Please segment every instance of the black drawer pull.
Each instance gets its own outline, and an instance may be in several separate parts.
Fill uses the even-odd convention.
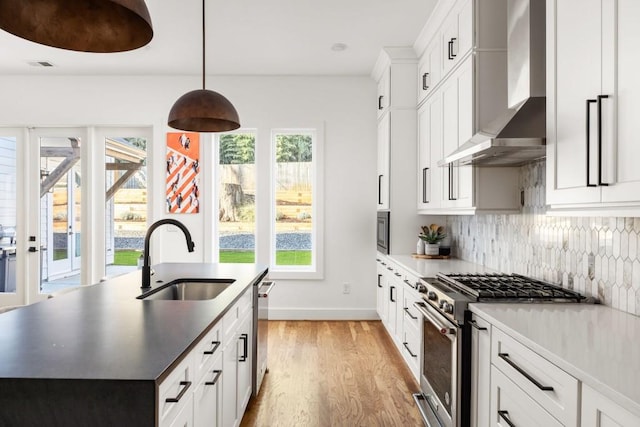
[[[403,344],[406,349],[411,356],[411,357],[416,358],[417,358],[417,355],[412,352],[408,346],[408,344],[407,342],[403,342]]]
[[[203,354],[208,355],[212,355],[217,350],[221,343],[219,342],[221,341],[213,341],[210,343],[214,345],[212,349],[210,350],[204,351]]]
[[[424,73],[422,76],[422,87],[425,91],[429,89],[429,85],[427,83],[427,78],[429,75],[429,73]]]
[[[482,327],[478,326],[477,322],[475,320],[471,320],[470,322],[471,326],[477,330],[482,331],[486,331],[487,329],[486,327]]]
[[[390,295],[389,295],[391,303],[392,302],[396,302],[395,298],[394,297],[394,292],[395,286],[390,286],[389,291],[390,289]]]
[[[243,340],[243,354],[239,359],[240,362],[244,362],[247,361],[248,357],[248,334],[241,334],[240,339]]]
[[[179,383],[181,386],[185,386],[179,393],[175,398],[166,398],[166,402],[169,403],[176,403],[180,401],[180,400],[186,392],[190,387],[192,383],[191,381],[182,381]]]
[[[211,385],[216,385],[217,382],[220,376],[221,376],[222,370],[215,370],[211,371],[215,374],[215,376],[211,382],[206,382],[203,384],[208,386]]]
[[[381,281],[382,275],[380,274],[378,274],[378,277],[377,286],[380,288],[384,287],[381,285]]]
[[[415,320],[419,319],[411,313],[408,308],[409,307],[404,307],[404,310],[411,319]]]
[[[498,413],[499,417],[503,419],[510,427],[516,427],[514,423],[508,418],[508,411],[503,410],[499,410]]]
[[[590,147],[591,143],[590,138],[590,129],[591,125],[590,120],[590,104],[594,104],[598,101],[594,99],[587,99],[586,102],[586,163],[586,187],[596,187],[596,184],[591,184],[590,179]]]
[[[378,98],[378,110],[382,110],[383,109],[382,102],[383,97],[381,94]]]
[[[506,362],[520,373],[531,382],[538,388],[544,391],[552,391],[555,389],[551,386],[544,386],[541,384],[534,378],[520,367],[511,360],[508,353],[499,353],[498,356]]]

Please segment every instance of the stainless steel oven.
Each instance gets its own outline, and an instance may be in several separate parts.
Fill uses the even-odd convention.
[[[377,241],[377,250],[385,255],[390,253],[390,211],[378,211],[377,214],[377,229],[376,233]]]
[[[423,316],[423,362],[421,368],[420,384],[422,393],[413,395],[424,419],[429,426],[438,427],[464,426],[468,424],[468,412],[461,403],[469,398],[463,395],[467,389],[464,385],[468,378],[468,374],[465,370],[465,361],[470,343],[464,325],[460,325],[443,315],[437,308],[426,302],[416,302],[415,306]]]

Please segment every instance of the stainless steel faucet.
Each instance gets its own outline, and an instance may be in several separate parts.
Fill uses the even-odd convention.
[[[150,239],[153,232],[156,229],[161,225],[168,224],[174,225],[181,229],[185,236],[188,250],[189,252],[193,252],[195,246],[192,240],[190,233],[184,224],[174,219],[162,219],[157,221],[150,226],[146,234],[144,242],[144,258],[142,270],[142,284],[141,288],[148,291],[151,287],[151,281],[150,250]]]

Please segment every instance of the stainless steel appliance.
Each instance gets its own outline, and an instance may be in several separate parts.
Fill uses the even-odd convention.
[[[417,302],[415,306],[423,316],[423,358],[420,381],[421,393],[415,394],[414,398],[421,412],[426,425],[431,426],[459,427],[469,425],[470,419],[471,343],[471,315],[467,309],[469,302],[596,302],[573,291],[535,279],[515,274],[438,274],[436,278],[426,278],[421,281],[423,286],[417,287],[423,296],[423,301]]]
[[[385,255],[390,253],[390,211],[378,211],[377,214],[377,230],[376,234],[377,240],[377,250]]]
[[[266,281],[259,284],[254,287],[254,322],[255,338],[253,360],[253,389],[252,396],[257,396],[259,392],[264,376],[268,370],[267,365],[268,329],[268,313],[269,307],[268,300],[269,294],[275,285],[275,282],[270,281]]]

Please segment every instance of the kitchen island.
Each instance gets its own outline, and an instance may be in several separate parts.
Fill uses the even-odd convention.
[[[252,265],[181,263],[165,263],[154,266],[152,285],[154,289],[171,282],[182,280],[226,279],[235,281],[216,298],[209,300],[139,300],[141,279],[140,270],[126,275],[0,315],[0,425],[121,425],[152,426],[158,423],[158,389],[162,382],[247,290],[266,276],[268,268]]]

